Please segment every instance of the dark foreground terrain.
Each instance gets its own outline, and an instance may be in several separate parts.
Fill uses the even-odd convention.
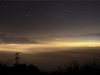
[[[57,70],[51,73],[45,72],[43,72],[40,70],[35,66],[31,64],[32,65],[20,64],[14,64],[13,66],[9,66],[2,64],[0,64],[0,75],[77,75],[75,74],[84,75],[96,75],[96,74],[100,75],[100,60],[98,59],[96,59],[92,62],[88,63],[80,64],[76,62],[71,63],[69,66],[65,66],[64,68],[58,67]]]

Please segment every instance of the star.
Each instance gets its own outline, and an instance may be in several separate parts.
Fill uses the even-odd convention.
[[[69,14],[64,15],[67,16]]]
[[[28,17],[30,15],[25,15]]]
[[[81,20],[84,21],[84,19]]]
[[[59,3],[56,3],[56,5],[59,5]]]
[[[92,21],[94,20],[93,18]]]
[[[80,8],[83,10],[85,8]]]
[[[17,11],[20,12],[22,11]]]
[[[18,5],[17,8],[19,7]]]
[[[52,10],[52,9],[53,8],[49,9]]]
[[[2,3],[2,5],[3,7],[4,3]]]

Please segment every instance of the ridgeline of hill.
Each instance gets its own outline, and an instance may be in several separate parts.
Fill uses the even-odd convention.
[[[45,72],[43,72],[40,70],[35,66],[31,64],[30,65],[22,64],[16,64],[16,62],[13,66],[9,66],[2,64],[0,64],[0,75],[71,75],[75,74],[73,75],[77,74],[84,75],[82,74],[87,75],[93,74],[91,75],[95,74],[93,75],[98,74],[100,75],[100,60],[98,59],[96,59],[92,62],[88,63],[80,64],[76,62],[71,63],[69,66],[65,66],[64,68],[58,67],[59,68],[55,71],[51,73]]]

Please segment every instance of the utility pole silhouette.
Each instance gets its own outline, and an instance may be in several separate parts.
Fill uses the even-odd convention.
[[[18,55],[20,52],[16,53],[15,54],[15,59],[14,60],[16,61],[15,65],[18,65],[19,63],[19,59],[21,59]]]

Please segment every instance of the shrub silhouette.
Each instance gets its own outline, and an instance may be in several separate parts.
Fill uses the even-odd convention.
[[[31,64],[31,65],[22,64],[14,65],[10,67],[5,65],[0,64],[0,75],[10,74],[11,75],[21,75],[19,74],[23,75],[21,74],[27,75],[25,74],[29,75],[33,74],[32,75],[36,74],[34,75],[42,74],[42,72],[35,66]]]
[[[80,64],[76,62],[72,62],[70,65],[66,66],[64,67],[66,68],[61,68],[61,67],[57,69],[59,70],[56,71],[51,73],[54,75],[76,75],[74,74],[78,75],[76,74],[83,75],[91,75],[100,74],[100,60],[99,59],[95,59],[93,62],[88,63]]]
[[[35,65],[34,67],[31,63],[31,65],[28,65],[28,72],[30,73],[37,74],[41,72]]]
[[[25,63],[23,64],[16,64],[18,65],[14,64],[13,66],[8,66],[0,63],[0,75],[73,75],[77,74],[82,75],[94,75],[92,74],[96,75],[94,74],[100,74],[100,63],[99,59],[96,59],[92,62],[88,63],[80,64],[76,62],[75,61],[70,64],[69,65],[64,67],[65,68],[57,67],[59,68],[55,71],[51,73],[43,72],[38,69],[37,66],[31,65],[33,64],[27,65]]]

